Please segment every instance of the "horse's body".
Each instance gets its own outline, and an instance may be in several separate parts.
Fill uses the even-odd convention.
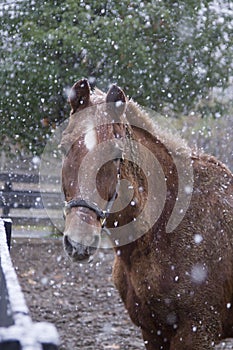
[[[116,286],[133,322],[141,328],[147,350],[167,349],[174,350],[210,350],[222,338],[233,337],[233,177],[230,171],[212,156],[194,154],[180,141],[156,129],[140,108],[131,101],[127,101],[122,91],[115,86],[106,95],[98,90],[91,95],[87,80],[82,80],[74,85],[70,100],[72,110],[70,123],[63,135],[62,144],[68,151],[63,167],[63,188],[69,209],[66,220],[65,239],[65,249],[76,260],[87,258],[93,253],[96,237],[100,234],[102,222],[111,233],[110,238],[115,245],[115,259],[113,277]],[[98,207],[91,204],[94,191],[88,191],[88,186],[81,186],[77,175],[80,170],[82,161],[88,152],[93,150],[99,143],[110,141],[115,145],[112,158],[99,167],[96,182],[98,190],[104,200],[112,203],[116,198],[116,189],[119,178],[127,180],[130,185],[133,200],[121,210],[110,212],[106,217]],[[176,204],[179,191],[179,164],[182,164],[184,173],[192,177],[192,191],[186,186],[187,193],[190,197],[187,207],[179,219],[175,215],[176,223],[169,232],[167,228]],[[90,105],[93,108],[105,102],[117,105],[117,107],[105,108],[105,112],[111,115],[114,122],[110,123],[104,120],[91,128],[85,128],[80,134],[74,129],[83,127],[78,115],[84,115]],[[140,162],[136,142],[144,146],[140,154],[146,163],[148,149],[160,165],[149,185],[147,175],[140,168]],[[138,224],[124,231],[125,224],[135,222],[149,196],[149,191],[154,191],[153,198]],[[128,197],[125,186],[117,199],[125,203]],[[159,193],[158,186],[162,188],[161,173],[166,181],[166,193]],[[158,218],[151,225],[151,215],[158,212]],[[87,123],[90,127],[90,118],[98,118],[98,107],[94,117],[91,113]],[[114,226],[123,227],[123,231],[114,231]],[[130,156],[124,158],[125,146]],[[97,152],[101,160],[101,152]],[[80,202],[79,197],[85,200]],[[86,229],[88,223],[88,233]]]

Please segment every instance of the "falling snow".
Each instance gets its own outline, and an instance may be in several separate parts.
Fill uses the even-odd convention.
[[[200,244],[203,240],[203,236],[200,234],[195,234],[194,237],[194,241],[196,244]]]
[[[197,284],[201,284],[205,282],[207,277],[207,269],[204,264],[203,264],[197,263],[199,264],[194,265],[191,270],[191,279],[193,282]]]
[[[2,135],[0,146],[0,171],[8,174],[19,173],[39,175],[41,161],[41,154],[55,128],[68,117],[70,110],[66,99],[71,98],[70,87],[79,77],[87,76],[92,87],[96,85],[106,91],[113,82],[125,88],[127,96],[133,97],[137,102],[159,112],[162,116],[153,119],[178,130],[194,149],[198,148],[216,156],[233,170],[232,138],[233,120],[232,116],[233,68],[232,34],[233,26],[233,7],[231,2],[214,0],[190,7],[184,2],[172,7],[164,1],[154,2],[135,1],[128,3],[107,2],[96,7],[85,2],[61,1],[58,6],[48,2],[4,0],[0,5],[2,56],[0,60],[1,84],[0,104]],[[31,253],[31,265],[25,257],[23,247],[17,249],[15,260],[25,258],[18,268],[26,293],[32,304],[32,312],[38,312],[37,316],[54,317],[59,326],[67,320],[69,329],[76,329],[75,322],[79,322],[80,330],[88,336],[91,331],[90,325],[93,320],[92,309],[97,313],[96,323],[97,343],[102,343],[104,335],[108,338],[108,347],[120,349],[121,345],[115,344],[116,330],[123,332],[126,343],[132,335],[131,325],[122,310],[118,316],[119,324],[105,321],[110,312],[115,313],[115,305],[121,306],[108,277],[104,282],[100,279],[92,286],[86,276],[91,273],[84,265],[80,265],[83,276],[67,269],[68,262],[63,257],[47,247],[42,243],[48,257],[42,251],[43,266],[37,270],[36,261],[40,264],[40,252],[35,248],[35,256]],[[186,276],[195,284],[201,287],[208,279],[208,267],[203,260],[191,266]],[[88,151],[92,151],[97,143],[95,131],[90,126],[84,136],[84,142]],[[192,234],[189,245],[198,250],[205,246],[205,236],[203,231]],[[48,300],[55,300],[56,307],[49,314],[44,305],[38,306],[37,299],[38,291],[47,296],[44,300],[49,310]],[[70,300],[64,298],[65,288],[69,285],[71,296],[74,286],[80,293],[80,310],[75,298]],[[176,329],[178,317],[174,311],[167,315],[167,323]],[[176,265],[170,265],[175,285],[179,284],[183,276],[176,275]],[[62,269],[62,275],[55,269],[50,271],[49,261],[66,268],[66,274]],[[102,315],[98,305],[104,300],[110,303],[115,300]],[[186,196],[191,195],[194,188],[187,183],[183,189]],[[92,264],[98,277],[103,263]],[[35,206],[41,207],[42,197],[35,197]],[[49,235],[47,227],[42,232],[36,228],[36,234]],[[142,349],[142,343],[136,338],[135,348]],[[226,299],[224,307],[228,310],[233,306]],[[53,184],[52,190],[60,189],[60,182]],[[75,321],[66,318],[69,313],[75,314]],[[192,325],[192,332],[197,333],[199,325]],[[51,183],[46,183],[44,191],[51,190]],[[59,153],[53,152],[53,160],[59,159]],[[224,193],[229,187],[222,183],[221,189]],[[135,208],[137,203],[134,198],[129,204]],[[116,253],[120,260],[123,251],[118,249]],[[137,190],[143,194],[147,190],[141,186]],[[18,213],[18,203],[14,203],[14,210]],[[121,107],[122,101],[116,101],[116,107]],[[30,223],[28,230],[30,235],[33,227]],[[149,179],[152,173],[148,170],[146,174]],[[79,104],[84,105],[84,100],[80,98]],[[116,219],[114,227],[120,226]],[[71,188],[77,183],[72,180]],[[156,334],[161,335],[162,330],[158,330]],[[38,215],[30,210],[30,215]],[[114,242],[119,247],[119,239]],[[129,184],[128,189],[132,190],[133,186]],[[166,299],[167,307],[171,301]],[[47,203],[48,210],[52,203]],[[25,232],[24,225],[20,232]],[[131,342],[128,348],[133,349]],[[1,191],[4,185],[1,181]],[[183,295],[177,294],[178,299]]]

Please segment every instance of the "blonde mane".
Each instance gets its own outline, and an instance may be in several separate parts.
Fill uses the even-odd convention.
[[[192,152],[187,143],[178,133],[177,131],[172,130],[168,123],[165,123],[165,117],[163,121],[165,125],[161,125],[155,120],[156,116],[153,118],[154,111],[146,110],[131,99],[127,103],[126,117],[131,125],[140,125],[141,128],[148,131],[159,140],[162,144],[166,145],[167,149],[173,152],[181,155],[182,154],[186,156],[191,156]]]

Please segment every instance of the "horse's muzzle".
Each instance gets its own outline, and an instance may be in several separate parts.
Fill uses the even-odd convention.
[[[66,252],[69,256],[74,262],[82,262],[86,260],[91,260],[93,255],[95,254],[99,245],[99,240],[100,240],[99,236],[95,236],[91,246],[87,246],[81,243],[77,242],[76,242],[68,237],[68,235],[64,235],[64,248]]]

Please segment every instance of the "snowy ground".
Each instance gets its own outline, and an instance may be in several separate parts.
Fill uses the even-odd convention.
[[[12,241],[11,255],[32,317],[33,321],[48,321],[55,324],[61,337],[61,345],[60,350],[74,350],[78,349],[87,350],[113,350],[118,349],[123,350],[145,350],[140,332],[131,322],[124,308],[112,281],[111,272],[113,257],[112,251],[105,250],[99,253],[93,264],[89,265],[72,264],[64,255],[61,239],[47,238],[39,239],[35,238],[31,239],[19,237],[15,237]],[[227,342],[217,349],[233,350],[232,343]]]

